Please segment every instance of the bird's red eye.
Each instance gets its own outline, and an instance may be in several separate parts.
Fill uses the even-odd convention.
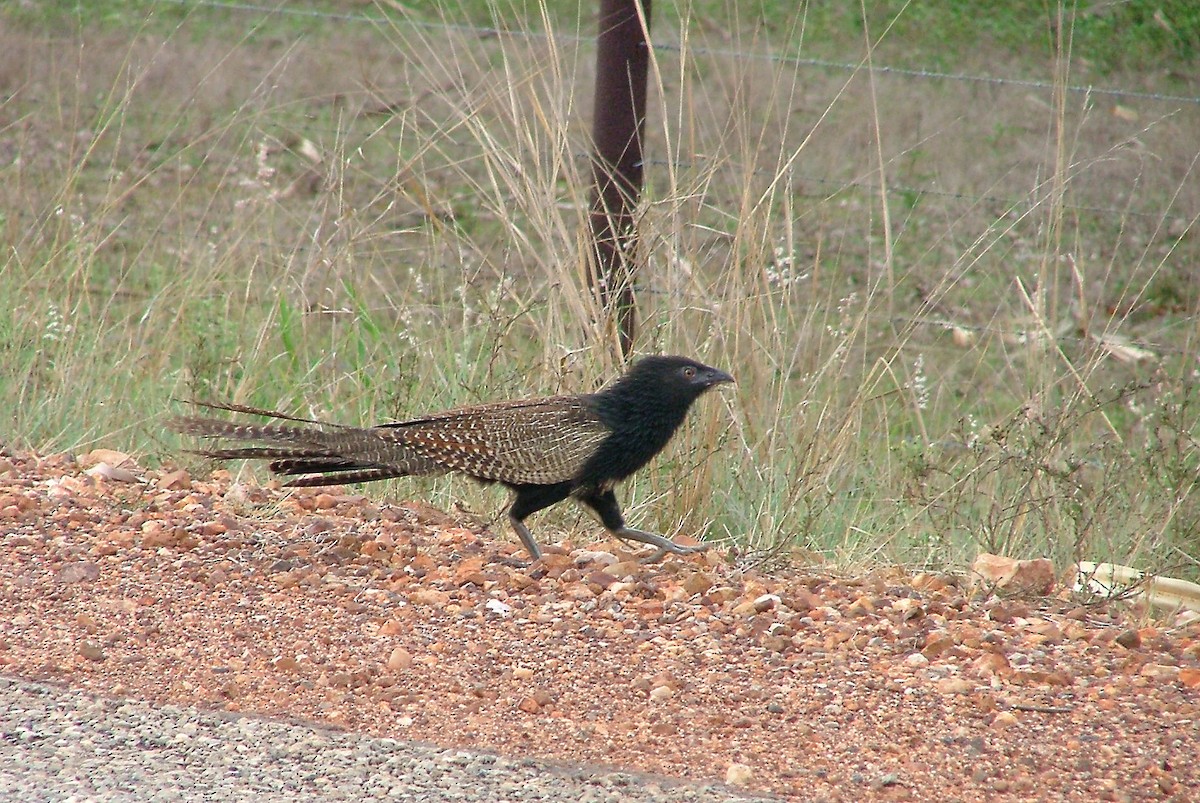
[[[683,375],[688,379],[693,379],[696,375],[696,369],[691,366],[687,366],[683,368]]]

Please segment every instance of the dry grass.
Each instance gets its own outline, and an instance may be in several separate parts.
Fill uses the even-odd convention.
[[[641,351],[692,352],[737,374],[738,392],[705,402],[678,449],[627,491],[636,517],[662,529],[704,530],[763,557],[795,550],[846,563],[891,561],[952,566],[980,549],[1128,562],[1194,573],[1200,524],[1196,495],[1195,219],[1197,106],[1105,98],[1019,87],[843,72],[727,53],[762,48],[750,39],[720,40],[699,24],[658,34],[680,51],[658,51],[647,154],[653,161],[642,218]],[[196,395],[358,421],[484,399],[590,387],[619,370],[581,289],[587,182],[586,148],[593,52],[587,40],[478,35],[442,28],[338,24],[296,40],[267,27],[238,38],[184,25],[172,37],[96,35],[62,41],[4,33],[4,229],[0,390],[14,444],[54,450],[104,443],[173,459],[181,446],[159,426],[173,399]],[[452,482],[409,492],[494,510],[497,496]],[[1065,62],[1047,67],[1047,81],[1078,83]],[[878,50],[846,55],[867,65]]]

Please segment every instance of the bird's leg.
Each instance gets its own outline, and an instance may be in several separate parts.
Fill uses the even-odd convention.
[[[595,492],[579,497],[580,501],[592,508],[612,535],[626,543],[632,541],[650,545],[656,547],[656,552],[640,560],[644,563],[654,563],[660,561],[667,553],[680,554],[689,554],[706,550],[708,545],[686,546],[677,544],[661,535],[631,528],[626,525],[613,491],[610,489],[605,491]]]
[[[552,485],[510,485],[516,496],[509,510],[510,523],[533,560],[537,562],[542,556],[541,551],[529,530],[524,523],[525,518],[537,511],[555,504],[570,495],[570,483],[565,482]]]
[[[534,561],[541,559],[541,551],[531,533],[522,520],[518,518],[510,512],[509,519],[512,526],[516,532],[524,546],[531,556]]]

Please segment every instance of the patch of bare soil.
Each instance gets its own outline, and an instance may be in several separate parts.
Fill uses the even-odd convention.
[[[529,568],[517,543],[418,504],[386,504],[334,490],[292,493],[231,483],[228,473],[195,482],[184,473],[100,468],[88,474],[72,457],[0,457],[0,673],[56,681],[103,694],[307,719],[379,735],[718,780],[794,798],[841,800],[1187,800],[1200,786],[1200,622],[1180,616],[1158,625],[1132,621],[1115,608],[1075,606],[1067,594],[1033,601],[972,599],[949,578],[889,571],[854,580],[801,571],[768,574],[732,568],[715,552],[644,567],[608,540],[578,551],[564,546]]]

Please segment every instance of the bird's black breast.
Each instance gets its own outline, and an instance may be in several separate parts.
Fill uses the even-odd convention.
[[[611,433],[599,445],[575,478],[578,485],[603,487],[625,479],[640,469],[664,448],[682,423],[687,411],[687,406],[666,404],[656,397],[640,398],[607,398],[601,393],[592,399],[597,415]]]

